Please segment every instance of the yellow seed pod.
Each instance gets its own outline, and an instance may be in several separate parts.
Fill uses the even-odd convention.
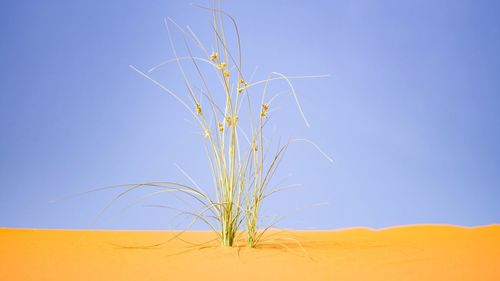
[[[238,94],[242,93],[243,89],[243,88],[238,87],[237,90],[237,92]]]
[[[202,114],[202,110],[200,104],[196,103],[195,104],[196,111],[200,116]]]
[[[251,146],[251,149],[256,152],[257,150],[258,152],[258,147],[254,141]]]
[[[230,116],[226,116],[225,119],[225,120],[227,124],[227,126],[231,126],[232,124],[232,118]]]
[[[218,123],[218,129],[221,133],[222,131],[223,133],[224,127],[222,123]]]
[[[228,71],[227,69],[223,71],[224,78],[225,77],[229,77],[230,75],[229,69]]]
[[[218,63],[217,68],[221,70],[225,68],[227,65],[225,62],[223,62],[219,64]]]
[[[233,124],[236,126],[238,122],[239,119],[238,116],[234,116],[233,120]]]
[[[269,105],[264,103],[263,105],[262,103],[262,107],[260,116],[263,117],[267,117],[267,112],[269,108]]]
[[[214,61],[215,63],[215,59],[216,60],[218,56],[216,52],[213,52],[210,57],[211,61]]]
[[[239,81],[240,84],[245,84],[245,81],[244,80],[240,78]]]

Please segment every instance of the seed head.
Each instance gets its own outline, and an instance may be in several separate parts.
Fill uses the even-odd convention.
[[[215,62],[218,56],[216,52],[213,52],[210,57],[211,61]]]
[[[224,77],[229,77],[230,75],[230,74],[229,70],[225,69],[223,72]]]
[[[240,78],[239,80],[239,84],[241,84],[241,88],[243,89],[247,89],[248,88],[248,84],[247,82]]]
[[[269,108],[269,105],[264,103],[263,105],[262,103],[262,107],[260,115],[262,117],[267,117],[267,112]]]
[[[196,111],[200,116],[202,113],[202,108],[201,108],[200,104],[196,103],[195,104]]]
[[[219,64],[218,63],[217,68],[221,70],[225,68],[227,65],[225,62],[223,62]]]
[[[225,119],[227,126],[236,126],[238,122],[238,116],[226,116]]]
[[[222,123],[218,123],[218,129],[221,133],[222,131],[223,133],[224,127]]]
[[[252,142],[251,149],[256,152],[258,149],[258,147],[256,143],[254,142]]]

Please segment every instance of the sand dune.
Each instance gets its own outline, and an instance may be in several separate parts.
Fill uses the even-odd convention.
[[[357,228],[334,231],[271,231],[259,249],[250,249],[245,247],[223,248],[216,245],[214,233],[205,232],[189,232],[167,243],[163,242],[176,235],[176,232],[151,231],[95,231],[0,229],[0,280],[10,281],[21,280],[262,280],[486,280],[500,280],[500,225],[469,228],[435,225],[418,225],[375,230]]]

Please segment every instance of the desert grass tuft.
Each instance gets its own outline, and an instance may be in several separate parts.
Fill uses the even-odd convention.
[[[129,66],[136,72],[159,87],[171,96],[190,113],[199,130],[208,161],[215,195],[211,196],[199,186],[179,167],[181,171],[190,181],[192,185],[170,182],[153,182],[115,186],[123,189],[105,209],[109,208],[114,202],[132,191],[146,187],[156,189],[139,200],[165,193],[181,193],[199,204],[200,208],[187,211],[180,211],[178,215],[186,215],[193,218],[191,225],[198,221],[204,222],[215,233],[222,246],[233,246],[241,234],[245,234],[247,247],[256,247],[262,240],[263,235],[272,225],[259,230],[262,204],[268,196],[282,190],[278,188],[268,190],[272,179],[290,144],[296,141],[309,142],[319,149],[314,143],[304,139],[290,140],[274,149],[266,140],[266,127],[273,115],[273,102],[280,94],[267,98],[270,83],[277,81],[284,81],[306,126],[310,125],[303,111],[291,80],[298,79],[324,77],[324,75],[312,76],[288,76],[274,71],[264,80],[252,81],[254,74],[247,76],[243,69],[242,49],[239,30],[235,18],[220,8],[220,2],[214,2],[213,7],[195,6],[207,10],[211,15],[211,31],[213,35],[213,50],[207,49],[190,27],[183,28],[169,18],[165,19],[164,23],[174,57],[151,68],[147,71],[143,71],[134,66]],[[185,96],[175,93],[150,75],[161,67],[175,63],[182,77],[186,90]],[[189,55],[179,56],[172,34],[174,31],[182,35],[185,49]],[[231,50],[225,24],[228,20],[234,35],[236,51]],[[188,76],[187,66],[195,70],[195,75]],[[193,45],[202,55],[194,55]],[[150,205],[150,207],[169,207],[162,205]],[[319,151],[329,159],[323,151]]]

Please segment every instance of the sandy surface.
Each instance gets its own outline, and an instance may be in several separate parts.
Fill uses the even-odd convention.
[[[12,281],[19,280],[241,280],[457,280],[500,280],[500,225],[471,228],[429,225],[388,228],[383,230],[351,229],[332,231],[275,231],[267,235],[265,243],[258,249],[249,249],[244,247],[222,248],[211,242],[199,245],[215,237],[210,232],[187,232],[178,239],[162,244],[176,232],[146,231],[93,231],[0,229],[0,280]]]

